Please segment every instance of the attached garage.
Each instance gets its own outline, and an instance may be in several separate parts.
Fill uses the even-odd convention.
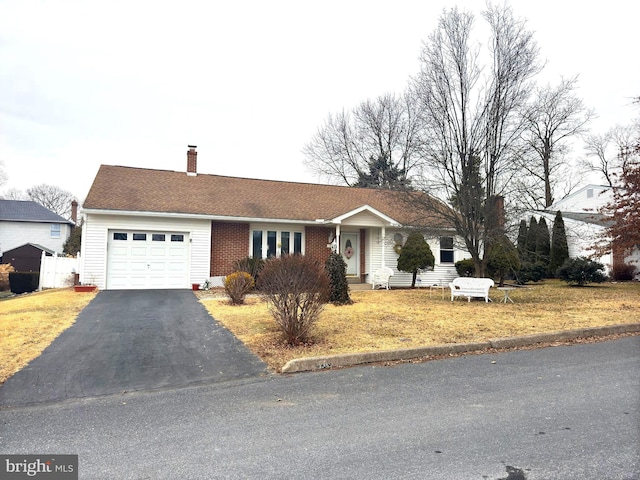
[[[113,229],[108,231],[107,252],[107,289],[147,289],[184,288],[189,282],[189,253],[190,237],[188,232],[172,232]]]

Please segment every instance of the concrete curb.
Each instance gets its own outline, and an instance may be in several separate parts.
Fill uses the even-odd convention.
[[[580,338],[601,337],[620,334],[640,332],[640,323],[586,328],[505,338],[490,339],[486,342],[449,344],[425,347],[360,353],[344,354],[303,358],[290,360],[282,368],[282,373],[293,373],[326,369],[389,361],[397,361],[425,357],[433,357],[452,354],[459,354],[491,349],[515,348],[540,344],[575,340]]]

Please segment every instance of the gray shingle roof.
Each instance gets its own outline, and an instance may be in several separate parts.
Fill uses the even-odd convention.
[[[37,203],[32,201],[10,200],[0,200],[0,221],[30,222],[45,223],[59,223],[72,224],[67,220]]]

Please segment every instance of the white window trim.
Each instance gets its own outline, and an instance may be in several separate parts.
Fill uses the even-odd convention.
[[[305,254],[305,227],[292,226],[291,224],[250,224],[249,235],[249,244],[248,255],[253,256],[253,232],[256,230],[262,231],[262,255],[265,260],[268,249],[267,231],[276,231],[276,257],[281,257],[281,232],[290,232],[290,250],[293,250],[294,238],[294,233],[301,233],[301,255]]]
[[[438,239],[438,264],[443,265],[450,265],[455,264],[456,252],[455,244],[456,240],[454,236],[441,235]],[[443,238],[452,238],[453,242],[452,243],[452,248],[442,248],[442,244],[441,239]],[[442,252],[451,252],[453,261],[449,262],[442,262],[441,260],[442,256]]]
[[[50,238],[60,238],[62,234],[62,231],[61,224],[51,224],[50,227]]]

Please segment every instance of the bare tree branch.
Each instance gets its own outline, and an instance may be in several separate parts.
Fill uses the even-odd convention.
[[[517,159],[522,153],[522,133],[524,124],[519,113],[528,100],[532,87],[531,78],[542,69],[537,61],[538,48],[524,21],[515,19],[509,7],[496,8],[490,5],[483,15],[490,28],[489,65],[481,65],[480,48],[472,40],[475,20],[473,14],[454,8],[444,12],[436,29],[424,44],[421,57],[422,69],[414,83],[424,118],[425,138],[423,173],[419,186],[421,190],[446,200],[457,213],[449,218],[462,238],[476,265],[476,273],[484,274],[487,259],[484,253],[492,241],[504,233],[501,217],[502,202],[500,198],[510,191],[511,181],[516,172]]]
[[[413,173],[418,162],[420,145],[419,126],[420,117],[417,113],[415,103],[412,96],[408,94],[403,95],[387,94],[362,103],[351,111],[338,114],[331,114],[303,150],[306,166],[317,175],[334,182],[352,186],[358,184],[359,180],[369,172],[369,166],[372,159],[386,159],[391,167],[404,174],[403,182]]]
[[[73,194],[56,186],[42,184],[29,188],[26,192],[29,199],[38,203],[57,214],[69,220],[71,216],[71,204],[74,199]]]
[[[550,206],[555,200],[555,190],[560,188],[558,184],[568,178],[568,165],[564,156],[571,138],[583,135],[586,131],[588,123],[595,116],[594,111],[586,108],[581,99],[574,95],[577,85],[577,76],[567,80],[562,79],[556,87],[549,85],[537,88],[534,94],[534,102],[526,106],[523,114],[525,122],[525,139],[533,155],[524,157],[522,166],[535,180],[526,185],[530,189],[543,189],[542,201],[535,207],[542,208]]]

